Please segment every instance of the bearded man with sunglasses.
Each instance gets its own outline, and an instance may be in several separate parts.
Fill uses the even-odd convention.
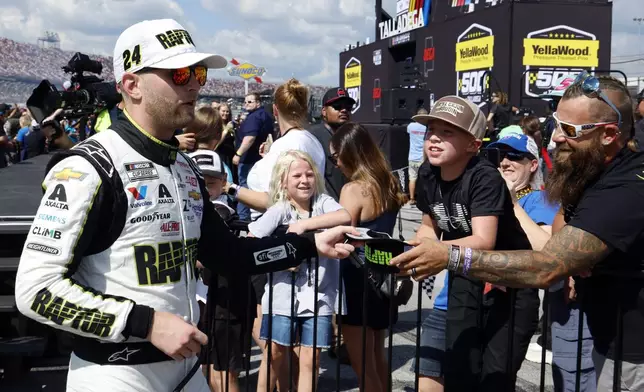
[[[75,340],[67,383],[67,391],[170,391],[174,388],[192,392],[209,392],[197,356],[208,337],[198,330],[199,312],[196,296],[196,260],[217,274],[257,274],[287,269],[318,253],[334,258],[346,258],[353,247],[343,243],[345,233],[355,231],[343,226],[321,233],[299,236],[293,234],[265,239],[239,238],[230,232],[211,204],[202,174],[190,158],[180,152],[174,131],[185,127],[193,120],[199,90],[206,82],[208,68],[224,68],[228,62],[221,56],[198,52],[189,33],[173,19],[143,21],[126,29],[117,40],[114,53],[114,74],[124,101],[123,110],[111,127],[53,158],[43,184],[45,193],[25,243],[16,280],[16,304],[23,314],[42,323],[75,334]]]
[[[553,169],[546,186],[547,196],[554,202],[561,202],[566,225],[552,236],[541,251],[485,251],[462,249],[452,252],[451,247],[435,241],[421,240],[416,248],[392,260],[393,264],[405,271],[417,270],[414,278],[419,280],[437,273],[444,268],[476,278],[511,287],[534,287],[545,288],[569,276],[586,276],[576,280],[578,299],[587,313],[589,326],[594,342],[593,358],[598,378],[598,391],[612,390],[614,365],[621,364],[621,391],[644,391],[644,278],[644,155],[636,145],[633,118],[633,104],[627,89],[619,80],[605,76],[595,77],[583,72],[564,94],[554,117],[557,123],[553,140],[557,143]]]

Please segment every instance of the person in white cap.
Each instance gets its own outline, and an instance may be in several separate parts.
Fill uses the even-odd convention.
[[[224,68],[227,62],[222,56],[198,52],[190,34],[177,21],[166,19],[140,22],[126,29],[117,40],[114,52],[114,72],[124,103],[123,111],[111,127],[51,159],[43,185],[44,195],[24,246],[16,281],[16,303],[21,313],[41,323],[76,334],[67,382],[67,391],[155,391],[172,391],[177,386],[191,392],[209,391],[203,373],[193,371],[199,368],[197,354],[208,339],[196,326],[200,315],[195,294],[197,260],[218,274],[255,274],[286,269],[300,264],[301,260],[321,254],[333,258],[345,258],[354,247],[343,243],[347,232],[355,232],[351,227],[341,227],[324,232],[300,236],[289,234],[276,238],[238,238],[231,233],[213,208],[200,171],[190,158],[179,152],[174,132],[192,122],[200,88],[206,81],[208,68]]]

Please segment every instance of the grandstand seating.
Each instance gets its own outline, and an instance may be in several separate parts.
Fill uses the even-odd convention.
[[[22,43],[0,37],[0,89],[0,102],[24,103],[41,80],[47,79],[61,90],[62,83],[70,77],[63,72],[62,67],[67,64],[75,52],[62,50],[54,48],[42,48],[34,44]],[[244,82],[240,79],[218,79],[211,78],[200,92],[205,95],[228,97],[244,97]],[[103,73],[99,76],[107,81],[113,80],[112,57],[93,55],[87,53],[92,59],[100,61],[103,65]],[[265,83],[259,84],[252,81],[249,85],[249,91],[261,91],[277,88],[277,83]],[[320,99],[328,87],[322,86],[310,86],[311,95],[315,98]]]

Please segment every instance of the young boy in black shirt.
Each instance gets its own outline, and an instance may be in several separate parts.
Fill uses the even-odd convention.
[[[498,168],[478,155],[486,129],[485,116],[475,104],[456,96],[446,96],[437,101],[430,114],[413,116],[413,120],[426,125],[428,129],[425,144],[427,160],[420,169],[417,190],[418,207],[423,213],[422,223],[417,235],[477,249],[501,249],[505,250],[530,249],[530,244],[514,214],[511,197]],[[517,290],[517,301],[513,350],[511,356],[512,368],[508,374],[506,367],[509,355],[507,323],[509,319],[511,289],[486,287],[485,283],[450,272],[445,339],[445,355],[441,366],[446,391],[505,391],[514,381],[537,323],[539,300],[536,290]]]

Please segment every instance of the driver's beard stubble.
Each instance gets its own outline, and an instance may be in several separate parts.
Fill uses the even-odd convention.
[[[587,186],[595,180],[604,168],[605,164],[605,153],[604,148],[601,142],[601,133],[598,133],[591,141],[589,145],[575,150],[571,149],[569,145],[565,143],[560,144],[555,151],[553,169],[547,178],[545,189],[548,200],[552,203],[561,203],[562,206],[573,206],[578,203]]]
[[[189,125],[194,120],[194,111],[190,112],[185,110],[177,104],[177,102],[163,96],[154,90],[145,91],[147,100],[148,101],[145,109],[147,113],[161,129],[181,129]]]

